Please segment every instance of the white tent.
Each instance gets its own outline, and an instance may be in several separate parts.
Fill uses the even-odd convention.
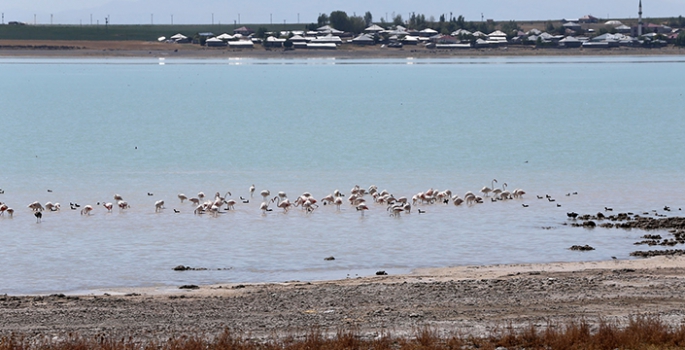
[[[179,33],[177,34],[176,34],[170,37],[170,39],[175,40],[179,40],[186,39],[187,37]]]
[[[344,32],[339,30],[338,30],[328,25],[323,26],[316,29],[319,33],[336,34],[340,34]]]
[[[438,33],[439,32],[435,30],[430,28],[427,28],[422,30],[421,29],[420,33],[429,35],[433,35]]]
[[[236,41],[229,41],[228,44],[229,47],[246,48],[251,48],[255,46],[251,40],[238,40]]]
[[[488,37],[492,38],[493,37],[506,37],[507,35],[503,32],[499,30],[496,30],[488,35]]]
[[[231,40],[235,37],[226,33],[224,33],[216,37],[217,39],[224,40]]]
[[[384,31],[384,28],[381,27],[375,24],[373,24],[365,29],[364,31],[369,32],[379,32]]]

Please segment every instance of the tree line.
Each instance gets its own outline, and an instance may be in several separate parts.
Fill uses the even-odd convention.
[[[451,12],[447,18],[444,13],[436,20],[433,16],[427,17],[423,14],[411,13],[406,20],[399,14],[394,17],[391,22],[387,22],[383,17],[377,22],[380,26],[385,27],[392,25],[402,25],[408,29],[419,30],[431,28],[443,34],[449,34],[459,29],[464,29],[472,32],[479,31],[486,33],[496,30],[498,25],[508,32],[520,29],[519,25],[514,21],[499,23],[492,21],[466,21],[463,15],[453,16]],[[362,16],[354,15],[350,16],[344,11],[334,11],[329,14],[320,14],[317,19],[317,23],[312,23],[306,26],[306,30],[314,30],[325,25],[329,25],[336,29],[347,32],[356,33],[362,33],[364,29],[373,24],[373,15],[368,11]]]

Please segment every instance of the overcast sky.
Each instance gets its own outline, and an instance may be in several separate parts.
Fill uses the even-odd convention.
[[[314,23],[319,14],[340,10],[361,16],[367,11],[371,12],[375,21],[385,18],[392,20],[393,14],[401,14],[405,20],[411,12],[437,18],[444,13],[448,18],[450,11],[455,16],[462,15],[469,21],[479,21],[482,13],[485,19],[504,20],[538,20],[576,18],[589,14],[602,18],[637,18],[638,0],[577,0],[567,1],[533,0],[424,1],[418,0],[330,0],[326,1],[304,0],[283,1],[279,0],[249,0],[245,1],[207,0],[188,1],[178,0],[1,0],[0,10],[4,15],[4,23],[15,20],[34,24],[34,15],[37,24],[50,24],[51,18],[53,24],[89,24],[92,16],[94,25],[97,21],[104,24],[104,18],[109,15],[112,24],[170,24],[173,18],[173,24],[212,24],[233,24],[235,20],[244,23]],[[685,0],[643,0],[643,17],[671,17],[685,14]]]

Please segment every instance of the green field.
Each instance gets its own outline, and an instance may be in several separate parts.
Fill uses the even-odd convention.
[[[256,31],[260,27],[265,27],[269,31],[296,30],[305,30],[305,24],[279,24],[270,25],[266,24],[220,25],[107,25],[9,25],[0,25],[0,40],[6,39],[17,40],[90,40],[107,41],[118,40],[153,41],[162,36],[168,37],[178,33],[191,37],[200,32],[211,32],[217,35],[224,33],[232,34],[236,27],[246,26]]]

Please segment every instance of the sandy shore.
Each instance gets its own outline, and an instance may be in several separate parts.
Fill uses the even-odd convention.
[[[639,260],[567,263],[470,266],[418,270],[409,275],[379,276],[307,283],[294,282],[275,284],[225,285],[202,286],[197,289],[138,289],[110,290],[84,296],[0,296],[0,334],[16,332],[33,336],[61,336],[73,331],[85,336],[101,334],[153,338],[192,332],[212,335],[227,327],[255,338],[276,336],[294,332],[301,334],[315,326],[333,334],[340,329],[355,329],[370,338],[386,331],[396,335],[412,334],[417,328],[428,326],[445,333],[484,335],[511,325],[515,327],[544,327],[583,319],[595,325],[599,320],[624,322],[638,315],[658,316],[667,323],[679,325],[685,316],[685,257],[658,257]]]
[[[421,58],[442,57],[532,56],[550,56],[567,55],[572,56],[643,55],[685,55],[685,49],[672,47],[653,49],[623,47],[607,49],[538,49],[528,46],[512,45],[504,48],[438,50],[417,46],[406,46],[400,49],[383,48],[379,45],[362,47],[351,45],[344,45],[336,50],[304,50],[265,49],[258,45],[251,49],[209,48],[191,44],[173,44],[154,42],[124,41],[61,41],[39,40],[26,41],[12,40],[0,40],[0,57],[129,57],[224,58],[234,57],[245,58],[310,58],[314,57],[347,59],[356,58],[403,58],[410,57]]]

